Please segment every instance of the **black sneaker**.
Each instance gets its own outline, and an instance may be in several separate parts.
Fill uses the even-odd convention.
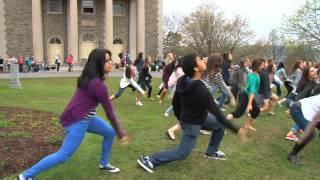
[[[100,165],[99,166],[100,171],[101,170],[105,170],[111,173],[115,173],[120,172],[120,169],[116,167],[115,167],[109,163],[108,164],[104,166]]]
[[[137,161],[140,166],[145,170],[150,173],[151,173],[155,172],[153,170],[153,165],[150,161],[148,156],[141,156]]]
[[[301,165],[300,161],[299,160],[297,155],[288,155],[287,159],[292,163],[296,165]]]
[[[226,160],[225,155],[222,151],[219,151],[215,152],[215,153],[211,155],[212,154],[205,153],[204,157],[210,159],[222,160]]]
[[[35,180],[32,178],[25,178],[21,173],[19,176],[18,175],[16,179],[19,180]]]

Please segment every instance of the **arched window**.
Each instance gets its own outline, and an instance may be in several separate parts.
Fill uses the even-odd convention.
[[[122,39],[118,38],[116,38],[113,42],[113,44],[124,44]]]
[[[85,33],[82,37],[82,42],[96,42],[96,39],[94,34],[90,33]]]
[[[50,44],[62,44],[62,42],[59,38],[55,37],[52,37],[50,40]]]

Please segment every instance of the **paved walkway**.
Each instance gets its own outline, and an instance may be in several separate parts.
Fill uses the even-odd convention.
[[[59,78],[66,77],[79,77],[81,73],[81,70],[79,69],[75,70],[72,72],[67,72],[67,69],[63,69],[63,67],[60,72],[57,72],[52,70],[44,72],[42,71],[38,72],[26,73],[20,73],[20,78],[51,78],[55,77]],[[110,72],[108,76],[111,77],[122,77],[123,75],[123,71],[121,70],[112,70],[114,71]],[[0,79],[10,79],[10,73],[0,73]],[[151,74],[154,78],[158,78],[162,77],[162,72],[151,72]]]

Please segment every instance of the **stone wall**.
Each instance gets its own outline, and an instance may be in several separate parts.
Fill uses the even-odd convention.
[[[12,56],[16,56],[20,55],[25,56],[33,54],[32,41],[32,0],[0,0],[4,2],[4,9],[5,27],[7,54]],[[62,14],[49,14],[47,8],[48,0],[42,0],[43,26],[43,38],[44,58],[46,59],[49,38],[55,36],[60,38],[64,44],[64,54],[66,57],[68,53],[67,50],[68,45],[67,36],[67,0],[62,0]],[[105,14],[105,0],[95,0],[95,15],[87,15],[82,13],[81,0],[78,1],[79,44],[82,33],[90,32],[96,35],[99,47],[104,47],[104,28],[105,24],[104,20]],[[145,39],[146,55],[151,55],[153,59],[157,56],[159,49],[159,42],[158,38],[160,33],[159,28],[159,0],[145,0],[145,15],[146,19],[145,24],[146,35]],[[121,1],[125,3],[125,16],[114,16],[114,27],[113,31],[114,35],[114,39],[118,37],[124,41],[126,49],[129,50],[129,28],[130,0],[113,0],[116,1]]]
[[[145,19],[146,17],[145,24],[145,28],[146,34],[145,41],[146,55],[150,55],[154,61],[158,53],[159,43],[158,41],[159,33],[158,27],[159,23],[159,18],[158,20],[159,12],[158,10],[159,6],[159,0],[145,0]]]
[[[32,0],[4,0],[4,6],[5,28],[7,45],[7,55],[12,56],[17,56],[21,55],[23,56],[32,55]]]
[[[62,10],[61,14],[52,14],[48,13],[48,0],[43,0],[42,3],[43,24],[43,37],[44,59],[47,59],[48,51],[48,46],[49,42],[52,37],[58,37],[63,42],[64,46],[64,56],[66,57],[61,57],[63,61],[65,58],[66,60],[68,43],[67,38],[67,1],[63,0],[62,1]]]
[[[113,21],[113,37],[114,39],[119,38],[123,40],[125,44],[124,45],[127,51],[128,49],[129,51],[129,25],[130,5],[130,0],[116,0],[113,2],[124,2],[125,10],[124,16],[114,16]]]
[[[93,15],[87,14],[82,13],[82,7],[81,0],[79,0],[78,3],[79,11],[78,11],[79,31],[79,44],[80,42],[83,34],[88,33],[88,32],[92,33],[96,36],[98,44],[98,48],[99,47],[103,48],[105,44],[104,41],[104,16],[105,10],[104,12],[105,6],[105,2],[102,0],[96,0],[95,2],[94,13]],[[79,48],[79,52],[80,54],[80,50]]]

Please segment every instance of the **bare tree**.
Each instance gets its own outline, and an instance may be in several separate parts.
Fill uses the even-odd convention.
[[[266,52],[266,56],[269,58],[271,58],[277,61],[283,61],[286,59],[287,55],[287,50],[284,44],[285,43],[285,39],[283,35],[279,34],[277,30],[275,29],[274,29],[270,32],[269,37],[269,44],[267,45],[268,47],[268,51]]]
[[[231,51],[240,45],[247,43],[250,39],[254,37],[253,32],[249,30],[248,20],[244,19],[243,20],[240,16],[236,16],[232,19],[228,19],[224,16],[223,12],[219,11],[217,7],[214,3],[205,3],[200,6],[193,12],[189,15],[184,18],[181,25],[181,29],[183,34],[184,43],[189,46],[196,50],[199,54],[209,54],[213,52],[221,52],[231,50]]]
[[[180,32],[180,23],[179,19],[175,16],[164,16],[163,37],[163,46],[164,52],[175,51],[181,46],[182,38],[182,36]]]

